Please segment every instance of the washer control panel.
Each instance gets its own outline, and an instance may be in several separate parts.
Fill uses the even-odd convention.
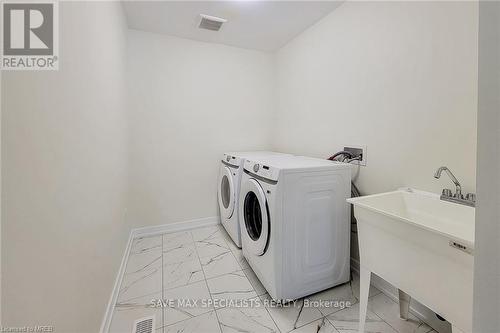
[[[258,162],[257,161],[245,160],[244,165],[244,169],[252,174],[263,178],[268,180],[277,181],[279,176],[279,169],[269,166],[264,163]]]

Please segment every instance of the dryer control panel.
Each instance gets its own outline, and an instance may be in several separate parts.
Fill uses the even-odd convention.
[[[228,154],[224,154],[222,159],[222,163],[223,162],[232,166],[236,167],[240,167],[240,166],[242,162],[240,157],[233,156]]]
[[[264,163],[255,161],[247,160],[245,160],[244,165],[244,169],[252,174],[263,178],[266,179],[274,181],[278,181],[279,173],[279,169],[269,166]]]

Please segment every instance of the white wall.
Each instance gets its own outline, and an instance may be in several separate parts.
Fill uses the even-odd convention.
[[[500,2],[481,1],[479,7],[479,104],[478,113],[478,164],[477,187],[478,200],[476,211],[476,226],[474,287],[474,332],[489,333],[495,333],[500,332],[500,222],[500,151],[499,147],[500,137]]]
[[[126,190],[127,142],[125,102],[125,58],[126,28],[121,3],[60,3],[60,70],[52,72],[4,72],[2,79],[2,270],[2,305],[4,326],[55,325],[55,332],[98,332],[125,245],[128,229],[124,224],[125,198]]]
[[[131,131],[130,144],[130,195],[128,216],[132,224],[138,226],[162,224],[219,215],[216,201],[217,179],[221,155],[227,151],[266,149],[270,142],[270,128],[272,117],[273,75],[272,58],[271,54],[130,30],[128,44],[129,94]]]
[[[346,2],[325,18],[295,39],[277,53],[277,108],[274,147],[279,150],[321,157],[325,157],[349,144],[367,145],[367,166],[361,169],[356,183],[364,194],[386,191],[403,186],[408,186],[439,193],[443,187],[454,187],[446,175],[439,181],[433,178],[434,171],[441,165],[448,165],[463,184],[466,191],[475,190],[477,83],[477,4],[472,2],[458,3],[432,2]]]
[[[362,169],[356,182],[365,194],[407,186],[438,192],[442,187],[452,185],[445,177],[438,182],[431,176],[438,165],[448,165],[462,181],[466,191],[475,189],[477,50],[477,4],[472,3],[348,2],[284,47],[276,55],[134,31],[126,32],[119,3],[61,3],[61,63],[59,72],[5,73],[2,79],[2,292],[3,325],[55,324],[57,331],[98,331],[130,226],[155,225],[217,215],[216,186],[220,155],[225,151],[267,149],[272,145],[277,150],[322,157],[341,149],[344,144],[367,144],[369,165]],[[127,208],[127,224],[122,221]]]
[[[406,186],[438,193],[445,187],[454,188],[445,174],[440,181],[433,178],[434,171],[441,165],[447,165],[460,180],[465,191],[475,191],[476,149],[478,9],[475,2],[347,2],[277,52],[276,59],[276,113],[273,149],[325,158],[349,144],[367,146],[367,166],[359,168],[355,181],[363,195],[387,191]],[[442,326],[429,311],[421,311],[424,319],[436,328]],[[357,259],[357,237],[353,233],[351,255]],[[422,309],[421,305],[413,303],[414,308]]]

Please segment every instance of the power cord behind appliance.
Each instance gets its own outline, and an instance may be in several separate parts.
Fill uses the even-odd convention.
[[[355,156],[350,152],[346,151],[340,151],[328,158],[328,160],[342,162],[346,163],[350,163],[353,161],[357,161],[361,160],[361,155]],[[351,182],[352,187],[351,188],[351,197],[357,197],[361,196],[361,194],[359,190],[354,183],[355,182]]]
[[[328,158],[328,160],[349,163],[358,160],[358,161],[362,159],[362,155],[354,156],[351,152],[345,151],[340,151]],[[351,209],[351,234],[354,234],[357,240],[357,221],[354,215],[354,211],[355,210]],[[358,197],[362,195],[359,190],[352,180],[351,183],[351,197]],[[353,271],[351,271],[351,281],[349,282],[352,290]]]
[[[350,163],[354,161],[359,161],[362,159],[362,155],[354,156],[351,152],[345,151],[339,151],[333,155],[328,158],[328,160],[347,163]],[[351,197],[358,197],[362,195],[356,185],[351,180]],[[351,232],[357,234],[357,222],[354,216],[353,210],[351,208]]]

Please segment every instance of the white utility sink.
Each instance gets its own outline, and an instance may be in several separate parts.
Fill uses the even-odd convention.
[[[396,191],[346,200],[354,205],[354,213],[357,220],[360,255],[361,294],[360,307],[360,332],[364,331],[364,324],[371,271],[400,289],[400,303],[402,300],[402,317],[406,316],[409,295],[451,322],[454,332],[472,332],[473,253],[474,249],[475,208],[441,200],[438,195],[410,189]]]

